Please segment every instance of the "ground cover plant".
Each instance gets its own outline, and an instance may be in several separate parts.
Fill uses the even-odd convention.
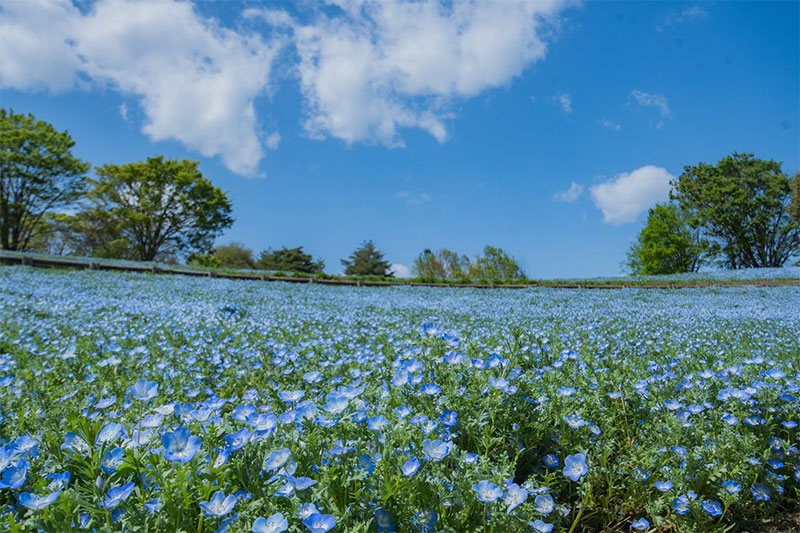
[[[800,333],[800,287],[747,287],[600,291],[535,288],[512,291],[413,287],[351,288],[89,271],[52,271],[17,266],[0,268],[0,529],[11,531],[252,531],[256,532],[459,531],[743,531],[767,517],[797,517],[800,468],[798,452]]]

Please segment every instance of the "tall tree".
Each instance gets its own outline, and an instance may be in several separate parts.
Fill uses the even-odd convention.
[[[425,249],[415,260],[412,266],[412,271],[415,276],[420,278],[437,279],[460,279],[468,275],[470,264],[469,259],[464,255],[445,249],[441,249],[434,253],[429,249]]]
[[[258,263],[258,267],[267,270],[271,270],[288,272],[311,273],[319,273],[323,271],[324,267],[324,261],[320,260],[314,261],[311,255],[303,252],[303,246],[289,249],[285,247],[277,250],[267,249],[260,254]]]
[[[71,204],[80,196],[85,186],[85,174],[90,168],[89,164],[73,156],[71,150],[75,144],[67,132],[59,132],[49,123],[38,121],[31,115],[14,114],[13,110],[0,109],[0,247],[9,250],[24,250],[39,227],[44,216]]]
[[[714,165],[704,163],[684,167],[684,171],[673,183],[674,189],[672,196],[691,217],[690,224],[695,227],[701,226],[712,241],[715,249],[722,255],[724,267],[733,268],[779,267],[800,250],[800,222],[793,221],[790,214],[791,192],[790,180],[782,171],[779,161],[755,159],[752,154],[735,153],[724,158]]]
[[[232,242],[228,244],[217,246],[213,249],[213,253],[219,262],[219,266],[224,268],[239,269],[250,269],[255,268],[256,264],[253,258],[253,253],[251,249],[245,247],[242,243],[236,242]]]
[[[496,280],[506,282],[520,280],[524,280],[526,276],[524,272],[519,265],[515,258],[500,248],[488,245],[485,246],[483,256],[478,256],[470,267],[469,277],[473,279]]]
[[[119,165],[108,164],[96,169],[97,179],[90,179],[91,187],[89,197],[91,202],[86,211],[87,218],[94,220],[105,220],[110,231],[127,241],[136,259],[149,261],[174,254],[206,253],[211,249],[214,239],[234,222],[231,216],[231,202],[225,193],[201,174],[196,161],[165,159],[161,155],[142,162]]]
[[[691,227],[685,214],[676,204],[658,205],[650,209],[646,224],[628,253],[627,266],[631,273],[646,275],[668,274],[697,271],[703,263],[708,249],[708,243],[701,236],[700,230]]]
[[[341,261],[342,265],[346,267],[345,271],[345,275],[352,276],[372,276],[393,277],[394,275],[390,268],[389,263],[383,259],[384,254],[377,250],[373,242],[370,240],[361,245],[360,247],[351,254],[347,260],[343,259]]]

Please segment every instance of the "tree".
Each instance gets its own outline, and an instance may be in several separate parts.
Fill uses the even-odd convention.
[[[430,249],[426,249],[415,259],[412,269],[413,275],[420,278],[433,279],[460,279],[466,277],[470,266],[470,260],[464,255],[460,255],[455,252],[445,249],[441,249],[434,253]]]
[[[735,153],[722,159],[715,165],[700,163],[696,166],[686,166],[683,173],[672,184],[674,188],[672,196],[690,216],[689,224],[693,227],[701,227],[712,243],[713,251],[722,255],[722,264],[729,268],[779,267],[800,250],[800,222],[791,220],[791,187],[789,178],[783,173],[779,161],[755,159],[752,154]]]
[[[796,223],[800,223],[800,172],[796,172],[790,183],[791,195],[791,202],[789,208],[789,213],[792,221]]]
[[[83,216],[90,220],[103,221],[110,235],[126,241],[136,259],[149,261],[175,254],[207,253],[220,232],[232,224],[230,201],[222,190],[216,187],[199,172],[197,162],[186,159],[179,161],[159,156],[140,162],[118,165],[109,164],[96,169],[97,179],[90,179],[91,189],[88,194],[91,202]]]
[[[343,259],[340,261],[346,268],[345,275],[352,276],[373,276],[392,277],[395,275],[391,272],[389,263],[383,259],[384,255],[376,249],[373,242],[370,240],[364,243],[350,255],[347,260]]]
[[[267,249],[261,253],[258,262],[258,267],[267,270],[271,270],[289,272],[308,273],[313,274],[322,272],[324,268],[324,261],[320,260],[314,261],[311,255],[303,252],[303,246],[287,249],[285,246],[278,250]]]
[[[473,279],[494,280],[505,282],[519,280],[524,280],[526,276],[514,257],[510,255],[500,248],[487,245],[484,249],[484,255],[476,257],[475,261],[470,266],[469,277]]]
[[[75,145],[67,131],[57,132],[53,126],[43,121],[38,121],[31,115],[22,115],[0,108],[0,247],[9,250],[24,250],[39,227],[42,219],[45,215],[70,205],[80,196],[85,186],[85,174],[90,168],[89,164],[72,156],[71,149]]]
[[[232,242],[228,244],[215,247],[213,251],[213,255],[218,261],[218,266],[223,268],[238,269],[250,269],[255,268],[255,263],[252,250],[247,248],[242,243]]]
[[[701,266],[708,251],[708,242],[701,238],[700,230],[691,228],[686,215],[676,204],[658,205],[650,209],[646,224],[628,253],[627,267],[633,274],[651,275],[696,272]]]

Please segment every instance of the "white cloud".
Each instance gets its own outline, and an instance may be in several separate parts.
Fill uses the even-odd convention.
[[[128,117],[128,109],[126,103],[122,103],[119,107],[119,112],[123,119],[127,121]]]
[[[667,117],[671,115],[670,109],[669,109],[666,97],[662,95],[650,94],[637,90],[633,90],[630,94],[640,106],[647,107],[654,107],[658,109],[662,117]]]
[[[604,222],[613,225],[619,225],[635,221],[639,214],[656,203],[667,199],[671,188],[670,182],[675,177],[663,168],[649,165],[635,170],[629,173],[623,173],[606,182],[592,186],[590,192],[596,206],[602,211]]]
[[[400,264],[390,264],[390,272],[392,272],[396,278],[410,278],[411,274],[410,270],[406,265]]]
[[[573,203],[580,197],[584,190],[584,186],[573,181],[572,181],[569,189],[557,193],[553,196],[553,200],[557,202]]]
[[[597,120],[597,123],[601,125],[614,131],[620,131],[622,126],[612,121],[605,119],[603,120]]]
[[[571,113],[572,109],[571,105],[572,103],[570,95],[567,93],[563,93],[559,92],[553,97],[553,101],[560,105],[565,113]]]
[[[426,193],[412,194],[407,191],[398,191],[395,196],[400,199],[404,200],[407,204],[416,206],[427,202],[431,200],[430,194]]]
[[[690,20],[694,20],[708,17],[708,13],[704,6],[700,5],[694,5],[692,6],[685,6],[679,11],[674,11],[665,16],[656,26],[657,31],[662,32],[668,27],[673,25],[682,23]]]
[[[100,0],[84,15],[68,0],[12,0],[4,5],[0,28],[0,48],[6,50],[0,69],[0,85],[22,89],[46,88],[54,92],[76,87],[107,86],[139,98],[146,120],[141,130],[155,141],[174,139],[207,157],[220,156],[227,167],[242,175],[254,175],[264,152],[253,100],[267,90],[271,65],[280,45],[265,42],[256,34],[243,34],[221,27],[217,21],[201,17],[190,3],[173,0]],[[268,137],[267,145],[276,143]]]
[[[403,145],[400,128],[421,128],[442,143],[448,136],[447,122],[453,116],[449,109],[453,99],[472,97],[487,89],[506,85],[532,63],[543,58],[547,48],[545,40],[557,13],[567,3],[563,0],[507,0],[500,2],[462,2],[446,3],[435,0],[364,0],[333,2],[339,9],[318,10],[314,19],[307,23],[292,22],[292,32],[300,61],[297,70],[306,104],[304,128],[311,138],[335,137],[350,143],[358,141],[378,142],[391,147]],[[273,10],[262,12],[251,9],[246,13],[253,18],[263,12],[264,20],[274,21],[276,16]]]

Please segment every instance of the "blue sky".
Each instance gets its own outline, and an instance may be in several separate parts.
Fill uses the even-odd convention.
[[[0,2],[0,105],[33,115],[69,131],[76,143],[74,153],[96,165],[136,161],[155,155],[200,160],[202,172],[232,197],[236,222],[217,242],[240,241],[257,252],[268,247],[303,246],[332,272],[363,240],[372,239],[401,273],[424,248],[447,248],[473,256],[489,243],[515,255],[531,278],[616,275],[651,206],[667,198],[670,178],[680,174],[684,165],[716,161],[736,150],[783,162],[785,173],[800,171],[800,47],[798,2],[628,2],[497,1],[475,4],[388,0],[381,2],[234,2],[6,0]]]

